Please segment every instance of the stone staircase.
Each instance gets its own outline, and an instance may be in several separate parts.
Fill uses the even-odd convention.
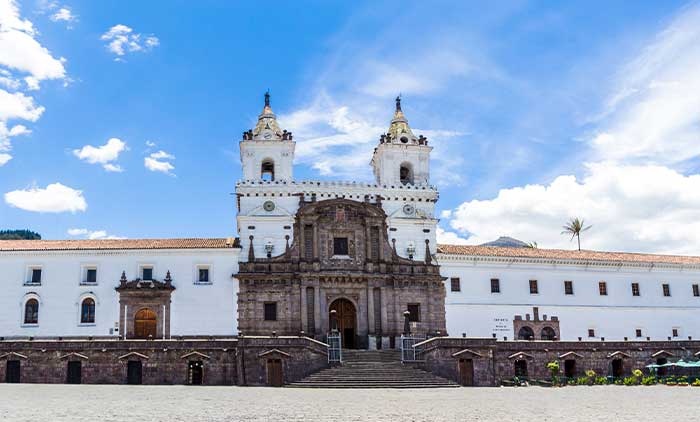
[[[287,387],[308,388],[434,388],[459,387],[456,383],[411,366],[401,363],[400,350],[343,350],[343,364],[316,372],[299,381],[287,385]]]

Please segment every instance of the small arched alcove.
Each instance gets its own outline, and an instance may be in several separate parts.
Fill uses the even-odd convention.
[[[261,167],[261,179],[268,181],[275,181],[275,173],[274,162],[271,158],[267,158],[262,160]]]
[[[399,173],[400,179],[401,184],[414,184],[414,179],[413,166],[409,162],[405,162],[400,165]]]

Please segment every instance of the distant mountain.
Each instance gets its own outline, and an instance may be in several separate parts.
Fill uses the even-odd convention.
[[[505,236],[502,236],[497,239],[493,241],[482,244],[480,246],[508,247],[515,248],[519,248],[528,247],[528,244],[520,240]]]
[[[41,235],[35,232],[28,230],[0,230],[0,240],[41,240]]]

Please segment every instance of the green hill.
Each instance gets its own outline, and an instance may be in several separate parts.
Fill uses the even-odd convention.
[[[37,240],[41,239],[41,235],[35,232],[26,229],[24,230],[0,230],[0,240],[23,240],[21,239],[30,240]]]

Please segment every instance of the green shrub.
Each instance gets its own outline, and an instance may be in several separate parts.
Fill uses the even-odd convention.
[[[547,368],[550,372],[553,384],[558,384],[558,376],[560,369],[559,363],[556,361],[552,361],[547,364]]]
[[[649,377],[644,377],[641,382],[642,385],[655,385],[656,383],[656,378],[652,376],[647,376]]]
[[[696,379],[692,384],[693,386],[697,386],[700,387],[700,378]]]
[[[639,369],[635,369],[632,373],[634,377],[639,378],[641,378],[643,376],[643,372]]]
[[[576,384],[579,385],[586,385],[590,383],[590,378],[586,377],[581,377],[576,379]]]
[[[639,384],[638,383],[638,378],[633,376],[629,377],[627,377],[623,379],[623,384],[627,386],[631,386]]]
[[[609,383],[605,377],[596,377],[594,383],[597,385],[605,385]]]
[[[587,377],[592,379],[596,376],[596,372],[594,370],[590,369],[586,371],[585,372],[585,373]]]

